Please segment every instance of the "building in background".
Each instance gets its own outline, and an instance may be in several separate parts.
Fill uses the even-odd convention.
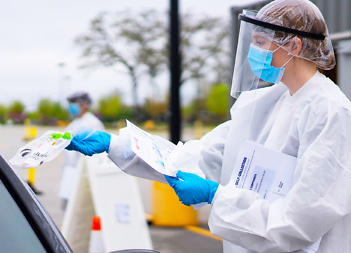
[[[351,78],[351,17],[351,0],[310,0],[315,4],[316,4],[321,11],[326,21],[334,48],[337,63],[334,69],[327,71],[321,71],[327,76],[340,86],[341,89],[351,101],[351,86],[350,82]],[[271,0],[257,0],[257,2],[246,5],[234,6],[231,9],[231,33],[231,72],[234,68],[237,44],[239,33],[239,24],[238,15],[245,9],[249,9],[258,10],[269,2]]]

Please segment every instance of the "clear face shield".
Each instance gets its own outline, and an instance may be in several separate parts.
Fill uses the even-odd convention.
[[[280,82],[283,76],[286,64],[292,59],[293,55],[291,57],[283,66],[277,67],[272,66],[273,53],[280,48],[283,48],[286,43],[293,37],[299,36],[304,37],[310,37],[319,40],[323,40],[325,36],[317,34],[313,34],[261,21],[256,16],[258,11],[246,10],[238,16],[241,21],[235,63],[232,82],[231,96],[236,98],[244,91],[248,91],[278,83]],[[285,39],[287,40],[276,42],[276,32],[285,32],[292,35]],[[270,50],[272,42],[278,47],[273,51]]]
[[[263,68],[260,68],[262,64],[259,60],[259,57],[264,64],[271,55],[259,49],[269,49],[275,34],[274,30],[265,29],[265,30],[254,24],[241,21],[238,43],[234,69],[232,83],[231,95],[236,98],[240,95],[241,92],[256,89],[260,87],[269,85],[269,83],[260,78]],[[255,11],[244,10],[243,15],[250,17],[256,17],[257,12]],[[250,63],[252,65],[251,69]]]

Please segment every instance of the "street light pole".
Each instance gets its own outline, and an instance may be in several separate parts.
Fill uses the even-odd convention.
[[[170,140],[176,144],[180,141],[181,137],[181,122],[180,99],[180,85],[181,65],[180,42],[179,15],[179,7],[178,0],[170,0],[170,50],[169,54],[170,60],[170,83],[171,87],[170,98]]]
[[[62,104],[64,100],[64,95],[65,77],[65,68],[66,64],[63,62],[59,62],[61,63],[58,63],[59,72],[58,83],[58,90],[57,97],[58,101],[62,106]]]

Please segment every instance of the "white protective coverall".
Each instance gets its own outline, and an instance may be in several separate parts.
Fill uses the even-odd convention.
[[[271,252],[304,252],[301,250],[322,237],[318,253],[351,252],[351,158],[351,105],[349,101],[334,83],[318,71],[309,81],[292,96],[285,85],[281,83],[267,88],[242,93],[231,109],[231,120],[219,126],[198,141],[190,141],[184,144],[184,152],[190,152],[183,157],[192,157],[189,167],[197,165],[205,173],[206,178],[219,182],[220,185],[213,199],[209,220],[210,233],[223,238],[223,248],[225,253]],[[294,177],[294,186],[285,197],[270,203],[255,192],[245,189],[238,189],[230,181],[236,157],[242,143],[247,140],[252,140],[278,151],[297,157],[297,162]],[[152,169],[128,149],[128,138],[123,133],[119,136],[112,136],[109,152],[109,157],[126,173],[165,182],[164,178],[152,173]],[[191,169],[179,166],[179,170]],[[183,161],[182,166],[187,164]]]
[[[74,186],[74,183],[76,180],[78,170],[76,168],[78,164],[80,158],[85,156],[78,152],[72,152],[65,150],[64,153],[64,162],[62,174],[58,192],[59,197],[63,199],[69,199]],[[85,127],[94,130],[99,131],[97,130],[104,131],[105,129],[103,123],[94,115],[90,112],[86,112],[80,117],[75,119],[66,127],[65,131],[69,131],[76,130],[82,127]]]

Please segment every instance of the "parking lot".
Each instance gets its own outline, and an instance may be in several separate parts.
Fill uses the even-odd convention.
[[[219,240],[209,235],[206,224],[206,221],[209,210],[208,208],[201,212],[199,218],[201,225],[201,229],[193,229],[190,227],[162,227],[150,225],[149,229],[154,249],[163,253],[178,253],[217,252],[222,252],[222,242]],[[36,169],[35,188],[43,193],[37,197],[60,229],[62,223],[64,214],[60,207],[60,200],[57,194],[58,187],[61,175],[61,170],[63,163],[63,156],[59,155],[54,161],[44,164]],[[8,160],[14,155],[17,149],[26,144],[24,140],[24,126],[5,125],[7,126],[0,126],[0,153]],[[140,180],[140,185],[144,208],[150,214],[150,200],[149,181]],[[49,130],[55,130],[62,131],[62,128],[42,127],[37,127],[38,136]],[[15,169],[25,181],[28,176],[28,171],[24,169]]]

